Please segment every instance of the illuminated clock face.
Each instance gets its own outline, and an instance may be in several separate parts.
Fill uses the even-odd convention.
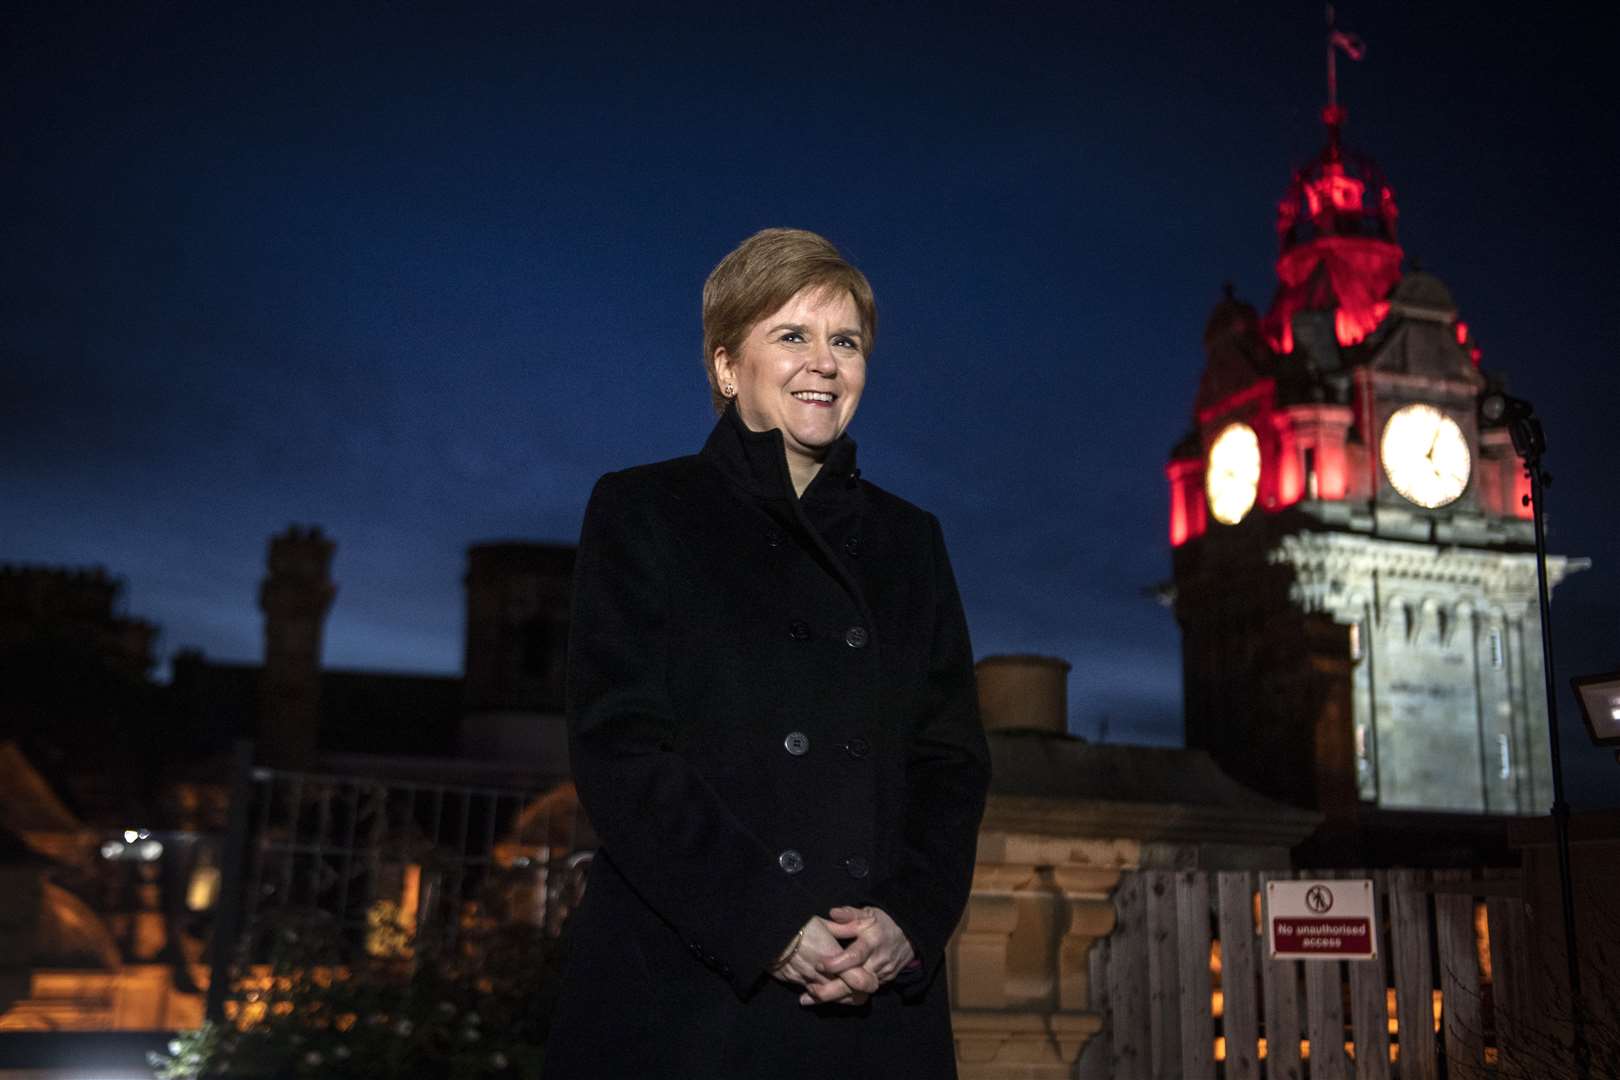
[[[1209,449],[1205,484],[1210,512],[1217,521],[1229,525],[1238,523],[1254,505],[1261,469],[1261,459],[1257,436],[1252,428],[1243,423],[1231,423],[1216,436]]]
[[[1411,404],[1396,410],[1386,423],[1380,444],[1380,454],[1386,475],[1397,492],[1415,504],[1430,509],[1445,506],[1456,500],[1467,486],[1471,469],[1471,456],[1466,438],[1456,422],[1433,405]]]

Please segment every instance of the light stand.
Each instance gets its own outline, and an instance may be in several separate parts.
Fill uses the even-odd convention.
[[[1547,712],[1554,795],[1551,814],[1554,821],[1573,1024],[1573,1049],[1578,1076],[1585,1080],[1590,1076],[1590,1062],[1585,1036],[1585,1012],[1581,988],[1569,839],[1569,807],[1565,797],[1555,683],[1553,640],[1551,626],[1543,494],[1553,479],[1541,467],[1547,439],[1530,403],[1495,390],[1480,398],[1479,412],[1484,421],[1507,425],[1516,452],[1523,459],[1531,490],[1526,499],[1531,509],[1534,531]]]

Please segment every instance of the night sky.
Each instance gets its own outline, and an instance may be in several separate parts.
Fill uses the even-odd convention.
[[[1322,146],[1323,12],[1317,3],[1089,4],[1021,13],[883,4],[562,14],[542,5],[261,5],[140,3],[8,6],[0,55],[5,232],[0,247],[0,561],[105,567],[126,579],[128,612],[161,624],[163,658],[188,645],[219,659],[257,660],[266,538],[293,522],[319,524],[338,542],[324,660],[334,667],[459,672],[465,547],[502,538],[573,541],[590,484],[603,471],[695,451],[713,422],[700,365],[699,287],[714,262],[756,228],[789,224],[823,232],[871,277],[882,317],[866,395],[852,429],[867,477],[937,513],[945,526],[979,654],[1037,651],[1071,660],[1071,728],[1114,741],[1180,741],[1179,637],[1171,614],[1143,594],[1169,576],[1165,458],[1189,424],[1205,319],[1226,281],[1263,309],[1275,284],[1273,211],[1292,169]],[[1490,368],[1536,404],[1549,430],[1553,549],[1595,560],[1555,596],[1560,676],[1620,668],[1620,520],[1615,481],[1620,315],[1613,294],[1616,152],[1611,44],[1572,17],[1460,3],[1339,6],[1340,24],[1367,40],[1366,60],[1339,65],[1349,144],[1378,158],[1397,193],[1406,255],[1449,284]],[[1618,800],[1620,765],[1588,745],[1566,692],[1561,701],[1578,805]]]

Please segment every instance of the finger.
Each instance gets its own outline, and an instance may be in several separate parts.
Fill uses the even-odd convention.
[[[800,994],[798,1002],[801,1006],[808,1006],[816,1004],[838,1004],[853,1005],[864,1004],[869,996],[864,994],[852,994],[848,997],[831,1002],[820,1002],[808,993]]]
[[[841,979],[832,979],[825,982],[808,985],[804,993],[818,1003],[831,1003],[847,997],[855,991]]]
[[[807,995],[801,996],[801,1004],[828,1004],[844,1006],[856,1006],[865,1005],[871,995],[860,992],[852,992],[846,996],[827,1002],[817,1002],[814,998]]]
[[[822,920],[829,930],[836,933],[841,930],[850,931],[858,931],[873,925],[873,918],[857,909],[846,908],[833,908],[826,919]],[[838,936],[849,936],[846,932]]]
[[[886,982],[898,975],[905,965],[911,961],[911,956],[903,950],[884,950],[881,954],[873,957],[865,966],[870,971],[878,975]]]
[[[869,928],[870,924],[863,920],[859,920],[851,922],[837,922],[823,921],[828,936],[833,938],[835,942],[858,936]]]
[[[897,974],[905,962],[892,947],[880,946],[870,950],[867,960],[862,966],[865,971],[875,976],[882,982],[888,982]],[[848,972],[840,972],[840,977],[847,977]]]
[[[891,979],[897,969],[892,963],[882,962],[870,962],[858,969],[879,984],[869,989],[874,990]],[[848,971],[840,973],[839,977],[848,979],[852,973]]]
[[[839,978],[833,978],[823,983],[807,985],[804,992],[800,994],[798,1000],[801,1005],[827,1004],[858,1005],[864,1004],[869,1000],[870,991],[860,990]],[[865,980],[866,985],[871,985],[871,980]]]
[[[872,945],[863,938],[858,938],[855,942],[839,953],[818,963],[816,968],[825,975],[838,975],[849,969],[865,964],[872,952]]]
[[[855,992],[859,994],[869,994],[877,991],[881,985],[881,980],[871,971],[863,967],[858,967],[843,972],[840,977]]]
[[[855,992],[854,988],[840,978],[834,978],[822,983],[811,986],[809,992],[823,1002],[829,1003],[838,1001],[848,997]]]

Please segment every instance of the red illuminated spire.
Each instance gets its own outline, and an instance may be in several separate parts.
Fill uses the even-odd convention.
[[[1337,100],[1336,55],[1340,50],[1358,61],[1366,51],[1359,38],[1333,28],[1330,6],[1327,53],[1329,102],[1322,112],[1328,142],[1319,155],[1295,173],[1278,208],[1277,228],[1280,250],[1277,266],[1279,288],[1263,324],[1266,338],[1274,350],[1285,355],[1294,351],[1293,318],[1301,311],[1334,311],[1335,337],[1346,348],[1365,339],[1388,313],[1387,296],[1399,277],[1402,253],[1395,239],[1398,210],[1392,190],[1374,160],[1346,149],[1341,138],[1348,112]]]

